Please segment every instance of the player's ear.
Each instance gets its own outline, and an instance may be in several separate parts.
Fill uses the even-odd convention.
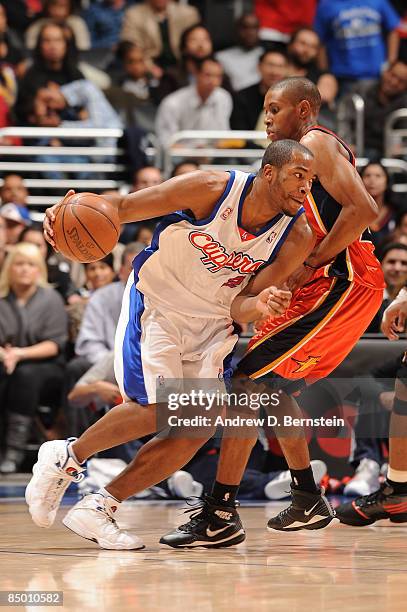
[[[311,106],[308,100],[303,100],[298,104],[298,109],[299,115],[302,119],[308,117],[311,113]]]
[[[264,178],[266,178],[266,180],[271,181],[274,175],[274,167],[270,164],[266,164],[262,169],[262,173]]]

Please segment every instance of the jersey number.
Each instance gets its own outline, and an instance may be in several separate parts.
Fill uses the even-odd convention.
[[[244,275],[240,275],[230,279],[227,282],[222,285],[223,286],[231,288],[235,288],[240,285],[243,281],[245,277]]]

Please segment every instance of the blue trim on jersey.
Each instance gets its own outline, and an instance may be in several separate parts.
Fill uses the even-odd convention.
[[[160,235],[166,228],[175,223],[178,223],[184,219],[182,213],[174,213],[164,218],[157,226],[154,232],[151,244],[138,254],[133,261],[134,277],[134,283],[131,288],[130,293],[129,319],[126,330],[123,345],[123,379],[124,389],[127,396],[142,405],[148,405],[149,403],[145,386],[141,355],[141,337],[142,333],[141,322],[141,317],[144,311],[144,295],[136,288],[139,278],[139,272],[143,265],[159,248],[159,239]]]
[[[215,218],[218,211],[220,207],[223,203],[229,194],[231,190],[233,183],[235,179],[235,173],[234,169],[229,171],[230,176],[224,192],[215,204],[212,212],[210,216],[204,219],[200,220],[196,220],[183,211],[181,211],[178,214],[182,215],[182,218],[187,220],[191,225],[198,226],[204,225],[210,223]]]
[[[171,225],[182,221],[189,218],[183,215],[182,211],[180,212],[176,212],[166,216],[163,220],[158,223],[155,229],[151,242],[151,244],[138,254],[133,261],[132,265],[135,273],[135,284],[137,285],[140,270],[143,265],[159,248],[159,242],[160,234]]]
[[[305,210],[303,206],[297,211],[297,212],[288,225],[273,251],[266,265],[271,264],[275,259],[281,247],[285,241],[295,222],[302,214],[305,214]],[[263,266],[259,269],[261,269],[265,266]]]
[[[141,317],[144,311],[144,295],[136,289],[135,284],[133,284],[130,290],[129,319],[126,329],[122,348],[123,358],[123,379],[124,391],[129,398],[136,401],[143,406],[149,403],[145,386],[141,355],[141,344],[140,344],[142,332],[141,323]]]
[[[272,228],[272,226],[276,223],[283,217],[283,213],[279,213],[272,218],[263,228],[256,233],[254,233],[248,230],[242,225],[241,218],[243,207],[244,201],[248,190],[254,179],[257,175],[252,173],[248,176],[240,197],[238,207],[238,214],[237,221],[238,227],[256,237],[260,236]]]

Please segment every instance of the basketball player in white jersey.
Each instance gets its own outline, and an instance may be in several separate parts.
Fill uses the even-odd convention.
[[[37,526],[48,527],[54,522],[58,506],[68,485],[81,479],[85,460],[95,453],[154,432],[160,407],[155,390],[168,379],[220,379],[224,371],[224,363],[238,339],[231,331],[231,307],[239,293],[246,287],[245,298],[239,297],[240,322],[254,320],[268,312],[278,315],[289,305],[290,292],[277,289],[307,257],[314,244],[313,234],[307,222],[302,204],[312,185],[312,153],[296,141],[285,140],[269,145],[262,160],[262,167],[257,176],[236,171],[224,172],[197,172],[172,179],[163,184],[121,197],[110,196],[110,201],[117,207],[122,224],[167,215],[159,224],[150,246],[137,256],[125,292],[116,338],[116,377],[125,402],[114,408],[77,439],[48,442],[42,445],[26,495],[32,517]],[[62,523],[72,531],[109,549],[135,549],[144,547],[142,541],[133,534],[120,530],[114,519],[114,513],[122,500],[165,479],[189,461],[205,440],[188,435],[182,438],[158,436],[142,447],[131,464],[116,478],[98,493],[86,496],[69,511]],[[44,229],[47,240],[54,246],[52,226],[55,206],[47,211]],[[245,539],[244,531],[234,527],[231,545]],[[227,539],[227,526],[222,528],[221,541]]]

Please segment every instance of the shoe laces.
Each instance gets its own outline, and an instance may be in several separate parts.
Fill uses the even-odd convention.
[[[183,508],[185,514],[190,514],[189,522],[179,526],[178,529],[186,532],[190,532],[202,522],[207,519],[209,508],[209,504],[205,497],[192,496],[189,500],[197,500],[193,501],[186,500],[187,505],[191,507],[187,508]]]
[[[190,513],[190,518],[189,522],[179,526],[178,529],[179,529],[185,532],[190,532],[201,524],[210,519],[211,507],[222,508],[222,506],[210,502],[211,498],[206,495],[202,496],[191,496],[189,500],[198,500],[195,502],[190,502],[186,500],[187,505],[192,507],[188,508],[184,508],[184,514]],[[233,508],[237,508],[240,504],[235,500]],[[231,510],[230,506],[225,506],[225,510]]]

